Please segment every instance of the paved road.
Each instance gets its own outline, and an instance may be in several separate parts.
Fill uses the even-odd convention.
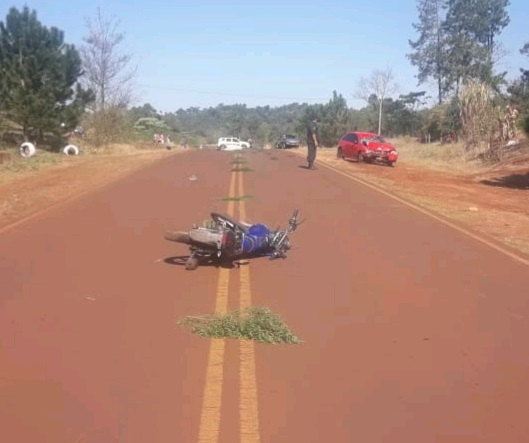
[[[243,155],[254,171],[232,172],[234,153],[200,150],[175,156],[0,234],[0,426],[2,441],[19,442],[310,442],[524,442],[529,431],[524,401],[529,397],[528,306],[529,267],[445,224],[322,166],[317,172],[304,169],[302,159],[291,152],[248,152]],[[255,260],[239,269],[204,267],[187,273],[175,258],[186,254],[186,247],[162,240],[167,228],[184,228],[205,219],[212,210],[228,211],[251,220],[284,225],[296,206],[307,221],[293,234],[294,249],[286,261]],[[201,339],[176,325],[177,318],[223,311],[249,305],[269,307],[282,317],[304,344],[273,346],[245,342]],[[253,197],[237,204],[222,199],[238,194]]]

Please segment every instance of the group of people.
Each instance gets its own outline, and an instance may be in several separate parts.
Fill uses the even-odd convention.
[[[170,137],[168,135],[160,134],[155,133],[153,137],[154,142],[159,144],[163,144],[167,143],[167,144],[171,143]]]

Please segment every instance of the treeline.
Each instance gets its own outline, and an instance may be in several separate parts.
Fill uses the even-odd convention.
[[[305,134],[305,124],[313,116],[318,117],[322,141],[325,146],[333,146],[341,135],[349,130],[359,130],[377,132],[378,118],[378,106],[376,99],[360,110],[349,108],[344,96],[334,91],[332,98],[325,104],[313,105],[296,103],[275,107],[268,106],[249,108],[244,104],[228,105],[220,105],[204,109],[196,108],[180,109],[174,112],[158,113],[151,104],[131,108],[128,113],[136,128],[150,132],[166,132],[181,138],[185,138],[195,144],[203,144],[215,143],[218,138],[224,136],[235,136],[245,140],[251,138],[259,144],[273,143],[281,134],[295,134],[303,138]],[[414,137],[422,131],[423,120],[426,110],[417,110],[424,96],[424,92],[400,96],[397,100],[385,99],[384,104],[385,114],[382,133],[389,136],[409,135]]]
[[[243,104],[229,105],[220,104],[206,109],[190,108],[160,113],[150,104],[133,107],[135,67],[130,65],[131,55],[121,53],[119,49],[124,37],[118,30],[116,20],[106,18],[98,8],[96,16],[87,21],[87,32],[79,48],[67,43],[60,28],[43,26],[34,10],[11,8],[5,20],[0,22],[0,132],[5,141],[5,134],[19,134],[25,140],[58,146],[82,124],[88,142],[100,145],[116,141],[151,139],[154,133],[166,133],[174,138],[185,138],[188,143],[214,143],[220,136],[235,136],[245,139],[251,138],[260,144],[273,143],[280,134],[295,133],[303,138],[305,121],[311,116],[319,117],[322,142],[331,147],[346,130],[380,131],[385,136],[410,136],[432,141],[459,137],[471,148],[486,148],[512,137],[518,127],[529,131],[529,70],[521,68],[519,77],[513,81],[506,81],[506,73],[498,72],[497,65],[503,50],[499,42],[500,33],[509,25],[508,0],[417,0],[418,20],[410,25],[417,31],[417,39],[410,42],[410,62],[417,68],[419,85],[434,81],[437,87],[434,107],[423,89],[396,96],[389,84],[393,79],[390,71],[377,70],[351,87],[349,95],[363,98],[365,106],[360,109],[349,108],[342,93],[334,92],[327,103],[315,105],[296,103],[277,107],[261,106],[250,108]],[[529,57],[529,41],[518,50]]]

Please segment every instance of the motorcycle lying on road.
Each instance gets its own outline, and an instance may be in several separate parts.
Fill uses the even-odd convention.
[[[164,238],[168,240],[188,245],[190,254],[185,263],[185,270],[195,270],[200,263],[211,262],[229,262],[236,266],[241,259],[267,256],[271,259],[286,258],[286,252],[292,248],[289,236],[299,226],[297,208],[290,219],[288,227],[284,229],[271,230],[265,225],[260,223],[254,224],[238,221],[223,213],[211,212],[211,219],[202,226],[194,225],[190,231],[167,231]]]

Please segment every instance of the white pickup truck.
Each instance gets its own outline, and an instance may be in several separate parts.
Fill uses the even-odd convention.
[[[218,139],[217,148],[219,150],[224,150],[229,151],[246,149],[250,148],[250,144],[247,142],[241,141],[237,138],[233,137],[223,137]]]

